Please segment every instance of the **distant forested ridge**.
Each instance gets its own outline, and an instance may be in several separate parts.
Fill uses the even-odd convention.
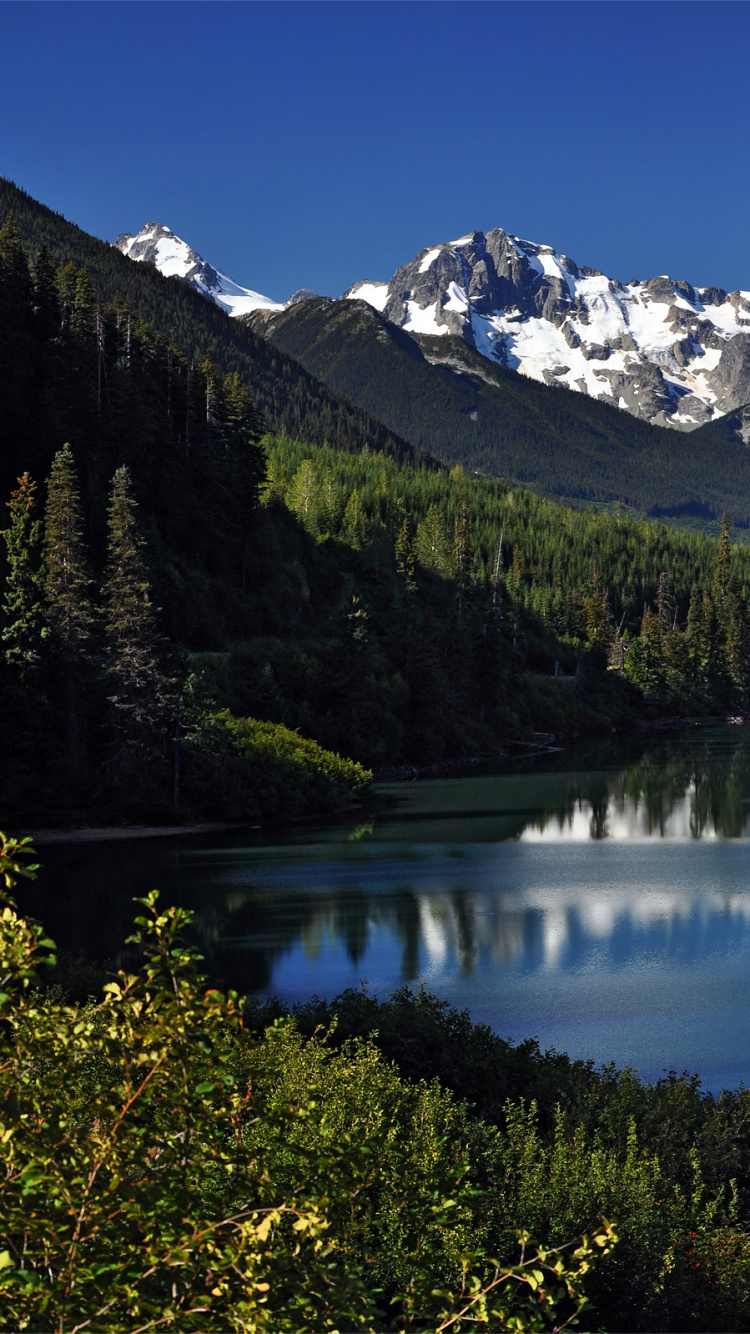
[[[266,423],[242,374],[184,352],[122,299],[104,300],[87,268],[55,260],[43,245],[32,258],[12,217],[0,231],[0,480],[9,510],[4,536],[0,685],[9,730],[2,800],[7,813],[97,809],[257,816],[333,806],[364,790],[367,767],[434,763],[496,753],[510,740],[623,726],[661,711],[741,709],[750,704],[749,551],[732,543],[728,516],[719,542],[611,512],[578,512],[506,484],[362,446],[358,451],[264,433]]]

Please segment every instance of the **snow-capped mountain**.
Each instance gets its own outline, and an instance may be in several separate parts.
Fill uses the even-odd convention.
[[[412,261],[398,269],[390,282],[360,281],[351,286],[341,299],[362,299],[417,339],[429,360],[432,337],[457,335],[489,359],[537,380],[604,399],[651,423],[689,430],[750,403],[750,292],[694,287],[688,282],[661,276],[624,285],[594,269],[582,266],[550,247],[521,239],[498,228],[484,233],[475,231],[448,243],[423,248]],[[165,276],[178,275],[234,316],[279,312],[316,295],[304,288],[281,304],[237,283],[208,263],[166,226],[150,222],[135,236],[119,235],[114,244],[132,259],[153,262]]]
[[[179,276],[234,316],[246,315],[258,309],[277,311],[285,308],[284,303],[278,303],[252,290],[241,286],[219,270],[215,269],[166,226],[148,221],[137,235],[120,234],[114,244],[126,255],[134,260],[152,262],[166,276]]]
[[[540,381],[603,398],[651,423],[690,430],[750,401],[750,292],[700,288],[663,276],[624,285],[596,270],[580,266],[549,246],[534,244],[495,228],[487,233],[473,232],[447,244],[423,248],[412,262],[399,269],[389,283],[358,282],[343,295],[347,298],[365,300],[394,323],[416,336],[429,356],[429,346],[423,336],[458,335],[486,357]]]

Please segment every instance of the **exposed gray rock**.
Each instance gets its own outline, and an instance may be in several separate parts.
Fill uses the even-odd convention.
[[[569,346],[574,349],[579,347],[581,343],[581,339],[579,335],[573,328],[568,321],[565,321],[561,327],[563,335]]]
[[[286,303],[288,308],[308,300],[314,299],[319,295],[310,289],[304,288],[300,288],[295,291]]]
[[[725,342],[718,365],[711,378],[711,388],[717,395],[717,406],[721,412],[729,412],[738,405],[750,402],[750,334],[739,334]]]
[[[675,296],[675,290],[674,285],[667,275],[660,275],[646,281],[643,285],[643,289],[653,301],[672,304]]]

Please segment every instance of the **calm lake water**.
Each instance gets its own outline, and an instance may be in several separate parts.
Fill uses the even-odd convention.
[[[649,1080],[670,1068],[698,1071],[709,1090],[750,1082],[750,727],[728,727],[656,737],[621,739],[525,760],[492,771],[381,786],[388,808],[372,817],[200,837],[43,847],[40,879],[21,898],[65,948],[116,961],[133,916],[132,896],[157,885],[166,899],[197,910],[196,933],[212,974],[245,992],[272,992],[289,1002],[361,984],[384,996],[402,984],[424,985],[509,1038],[531,1037],[576,1056],[633,1065]]]

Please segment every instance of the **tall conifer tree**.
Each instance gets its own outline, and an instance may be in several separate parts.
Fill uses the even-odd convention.
[[[466,490],[462,490],[459,496],[455,523],[453,549],[453,572],[457,589],[458,611],[460,617],[463,598],[467,588],[474,556],[474,548],[472,543]]]
[[[717,552],[714,577],[714,599],[717,604],[721,603],[727,588],[729,577],[731,555],[730,532],[731,521],[728,512],[724,511],[721,518],[721,528]]]
[[[94,616],[90,596],[91,584],[83,536],[83,516],[75,466],[70,446],[66,444],[55,456],[49,481],[45,522],[45,591],[46,613],[53,644],[64,665],[67,705],[69,767],[72,775],[77,776],[80,767],[79,706],[81,669],[92,654]]]
[[[164,643],[159,633],[151,595],[142,539],[138,529],[135,500],[128,470],[122,466],[114,475],[109,512],[108,560],[103,587],[104,646],[105,673],[111,691],[109,698],[114,710],[118,743],[117,762],[120,770],[130,770],[152,752],[157,739],[162,738],[172,699],[169,680],[163,669]]]
[[[47,633],[44,616],[44,581],[42,563],[42,521],[33,517],[36,504],[36,483],[24,472],[8,504],[10,515],[10,527],[2,533],[7,549],[8,573],[3,604],[6,624],[2,633],[5,661],[15,670],[22,681],[26,680],[40,664],[42,643]]]
[[[59,336],[61,328],[61,313],[56,269],[47,247],[43,246],[36,257],[33,274],[34,284],[34,303],[37,337],[43,342],[48,342]]]

